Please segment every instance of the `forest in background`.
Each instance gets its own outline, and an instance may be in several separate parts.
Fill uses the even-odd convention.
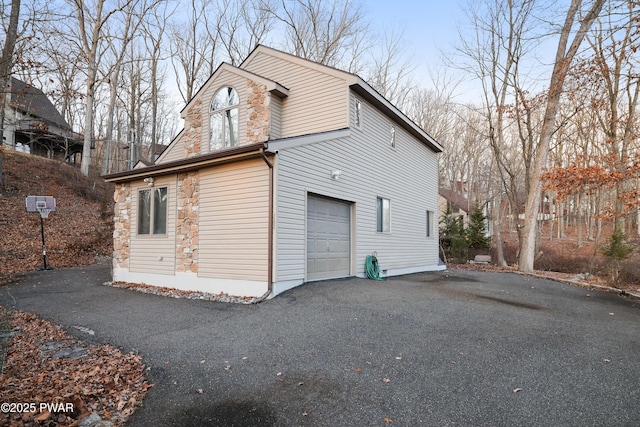
[[[185,105],[223,60],[237,66],[258,42],[360,75],[445,147],[440,159],[440,186],[463,192],[470,203],[483,205],[491,226],[496,264],[507,265],[504,246],[516,238],[519,270],[531,272],[543,239],[564,239],[569,235],[578,249],[592,241],[604,248],[615,234],[632,249],[640,233],[640,164],[637,105],[640,86],[638,47],[640,36],[640,2],[632,0],[551,1],[547,0],[466,0],[465,15],[460,17],[460,41],[438,60],[446,65],[429,76],[416,76],[414,60],[401,31],[371,27],[364,3],[354,0],[90,0],[4,0],[0,7],[5,36],[0,79],[11,74],[45,91],[74,130],[85,135],[85,146],[93,140],[99,149],[84,153],[81,169],[86,174],[90,164],[103,174],[129,168],[130,162],[122,147],[136,146],[138,155],[152,159],[158,144],[168,144],[181,127],[176,105]],[[479,99],[461,101],[460,81],[477,82]]]

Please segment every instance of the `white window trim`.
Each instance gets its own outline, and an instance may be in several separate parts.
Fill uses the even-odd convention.
[[[363,104],[361,100],[357,98],[354,98],[354,126],[355,128],[360,130],[362,129],[363,117]]]
[[[397,132],[394,125],[391,125],[390,130],[390,138],[391,146],[394,150],[396,147]]]
[[[389,234],[391,231],[391,208],[390,199],[379,196],[376,197],[376,233]],[[387,221],[385,221],[385,200],[387,203]],[[385,230],[385,224],[387,225]],[[382,204],[380,207],[380,202]]]
[[[209,152],[214,152],[228,148],[234,147],[239,145],[239,140],[238,142],[239,134],[240,110],[239,94],[233,86],[222,86],[215,92],[210,104],[209,113]],[[235,93],[238,98],[238,103],[233,105],[226,106],[222,108],[212,109],[212,105],[213,101],[221,91],[226,88],[231,88]],[[237,122],[235,131],[236,135],[235,141],[235,145],[227,145],[226,140],[226,123],[225,119],[230,110],[236,110],[236,118]],[[214,115],[221,114],[222,118],[222,124],[221,128],[222,136],[222,147],[218,149],[211,149],[213,133],[212,124],[212,119]]]
[[[434,211],[428,210],[426,212],[426,237],[429,238],[433,238],[435,233],[434,232],[435,228],[434,223],[435,214]]]
[[[138,189],[136,224],[136,236],[143,237],[164,236],[168,236],[168,210],[169,190],[168,186],[162,186],[160,187],[144,188]],[[167,198],[167,202],[166,206],[167,212],[165,212],[165,233],[153,233],[154,227],[154,219],[156,206],[154,192],[157,189],[162,189],[162,188],[166,189]],[[150,202],[149,225],[149,233],[140,233],[140,199],[142,191],[149,191],[150,195],[149,204]]]

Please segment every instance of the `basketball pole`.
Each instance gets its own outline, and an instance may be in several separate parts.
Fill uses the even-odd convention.
[[[47,266],[46,255],[45,235],[44,228],[44,218],[40,214],[41,230],[42,243],[43,263],[43,268],[40,270],[52,270],[52,268]]]

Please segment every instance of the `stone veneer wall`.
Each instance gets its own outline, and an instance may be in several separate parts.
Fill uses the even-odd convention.
[[[247,143],[263,142],[268,140],[269,136],[269,111],[270,95],[266,89],[266,87],[251,80],[247,80],[248,91],[247,104]]]
[[[198,256],[199,234],[198,224],[199,220],[199,176],[197,171],[178,174],[177,181],[177,210],[176,233],[176,272],[187,272],[198,273]]]
[[[130,248],[131,226],[131,187],[129,183],[123,183],[121,184],[116,184],[114,195],[115,206],[114,207],[114,230],[113,234],[114,242],[113,265],[117,268],[129,269]]]
[[[188,110],[185,118],[184,151],[184,158],[192,157],[201,154],[201,145],[202,137],[201,130],[203,125],[202,112],[202,103],[200,99],[196,99]]]

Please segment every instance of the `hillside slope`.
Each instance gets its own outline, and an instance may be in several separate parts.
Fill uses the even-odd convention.
[[[58,268],[92,264],[98,259],[112,254],[113,206],[113,186],[104,182],[99,176],[84,177],[77,167],[36,156],[0,149],[3,161],[2,183],[0,187],[0,282],[7,280],[17,273],[34,270],[43,265],[40,223],[40,216],[36,213],[25,213],[25,198],[29,195],[46,195],[56,197],[57,211],[44,220],[48,267]]]

